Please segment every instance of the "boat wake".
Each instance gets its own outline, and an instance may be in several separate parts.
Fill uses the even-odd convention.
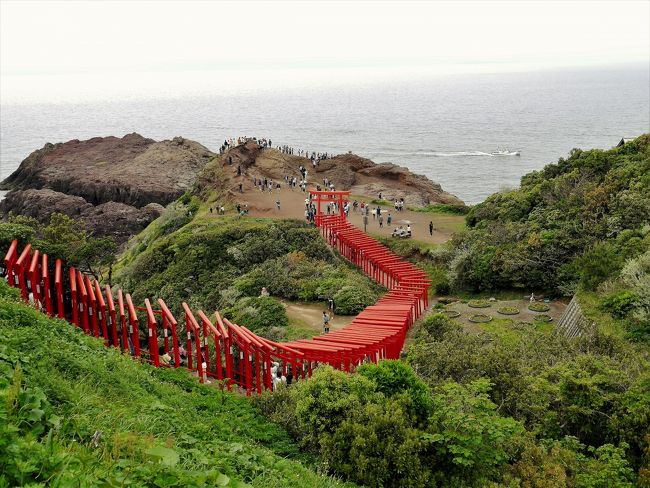
[[[480,156],[484,157],[505,156],[520,156],[520,151],[498,150],[491,153],[480,151],[455,151],[449,152],[427,151],[419,151],[411,154],[419,156],[442,157],[473,157]]]
[[[449,152],[427,151],[417,152],[412,154],[416,155],[438,157],[450,157],[473,156],[485,156],[492,157],[493,155],[489,153],[480,151],[457,151]]]

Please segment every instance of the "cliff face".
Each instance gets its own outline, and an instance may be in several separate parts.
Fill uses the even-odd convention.
[[[161,213],[162,206],[172,202],[189,189],[202,169],[215,155],[199,143],[180,138],[158,142],[135,133],[121,137],[98,137],[84,141],[74,140],[64,143],[48,144],[30,154],[13,174],[0,184],[0,188],[11,190],[0,204],[0,214],[10,212],[32,216],[46,223],[52,213],[57,212],[83,219],[88,230],[98,235],[112,235],[119,242],[140,231]]]
[[[157,142],[134,133],[120,138],[115,137],[93,138],[85,141],[73,140],[65,143],[49,144],[31,154],[23,161],[17,170],[0,185],[2,189],[22,190],[31,188],[38,189],[46,188],[69,195],[79,196],[94,205],[110,202],[117,202],[139,207],[152,203],[167,204],[174,200],[190,187],[198,173],[214,154],[198,143],[181,138]]]
[[[227,152],[224,157],[225,164],[232,158],[232,166],[239,165],[251,175],[259,175],[283,182],[285,175],[300,177],[296,170],[301,164],[308,169],[308,180],[310,184],[322,184],[324,177],[334,183],[337,190],[351,190],[352,194],[376,197],[381,193],[382,199],[391,200],[403,198],[408,205],[423,206],[434,203],[440,203],[460,205],[464,203],[455,196],[444,191],[440,185],[421,175],[414,174],[407,168],[390,163],[377,164],[370,160],[353,154],[344,154],[320,161],[317,167],[313,168],[310,159],[286,154],[274,149],[258,149],[255,143],[250,142],[245,145],[239,146]]]

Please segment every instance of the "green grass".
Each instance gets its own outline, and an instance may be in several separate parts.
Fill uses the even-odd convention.
[[[520,321],[507,318],[503,318],[490,313],[493,318],[490,322],[486,323],[477,324],[481,329],[493,335],[505,344],[515,345],[523,335],[528,334],[533,330],[544,333],[550,334],[554,327],[552,323],[526,325],[520,324]]]
[[[469,212],[470,208],[464,205],[442,204],[431,204],[424,207],[408,207],[409,210],[417,212],[437,214],[456,215],[465,215]]]
[[[610,334],[623,339],[626,335],[625,321],[613,317],[608,313],[600,309],[602,298],[598,293],[594,292],[579,291],[576,296],[584,316],[592,323],[596,323],[601,333]]]
[[[21,303],[4,282],[0,283],[0,486],[209,486],[322,487],[345,486],[336,480],[317,474],[312,468],[312,460],[301,454],[284,431],[262,418],[247,399],[232,393],[224,393],[214,386],[201,385],[184,370],[158,369],[139,364],[61,320],[51,319]]]
[[[319,335],[319,331],[310,326],[306,321],[294,318],[290,318],[289,324],[285,331],[285,335],[284,340],[289,341],[311,338],[317,335]]]

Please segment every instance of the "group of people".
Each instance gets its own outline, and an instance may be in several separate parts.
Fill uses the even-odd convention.
[[[333,157],[330,153],[325,152],[309,151],[301,149],[295,149],[288,145],[283,145],[276,147],[279,151],[285,154],[292,155],[296,155],[302,157],[310,159],[314,165],[318,165],[319,160],[329,159]]]
[[[216,212],[217,215],[225,215],[225,207],[222,205],[216,204],[214,207],[210,206],[209,209],[210,214],[213,214],[213,212]]]
[[[285,369],[287,374],[283,374],[283,369],[279,362],[274,361],[271,366],[271,374],[273,385],[273,390],[276,390],[279,385],[282,384],[289,386],[293,383],[293,375],[292,368],[290,364],[286,365]]]
[[[243,206],[239,203],[237,203],[235,207],[238,215],[243,216],[248,215],[249,211],[249,209],[248,204],[244,204]]]
[[[233,137],[225,139],[223,143],[220,147],[220,154],[224,153],[229,149],[245,143],[251,140],[256,141],[257,145],[261,148],[272,147],[272,143],[271,139],[264,138],[260,138],[245,136],[240,136],[236,138]]]
[[[257,188],[262,192],[267,191],[271,194],[274,189],[277,189],[279,194],[281,187],[280,182],[275,182],[271,179],[264,177],[265,178],[253,176],[253,186]]]

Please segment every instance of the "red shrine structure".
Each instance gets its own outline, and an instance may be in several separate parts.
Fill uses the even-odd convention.
[[[244,326],[232,322],[218,312],[193,311],[186,303],[182,304],[180,324],[161,296],[154,301],[145,298],[143,307],[135,307],[131,296],[120,289],[101,285],[93,278],[65,265],[58,259],[53,263],[43,254],[28,244],[20,251],[17,241],[13,241],[4,258],[4,273],[10,286],[20,288],[22,299],[50,316],[65,319],[86,334],[102,339],[106,346],[116,348],[138,360],[159,367],[185,367],[196,374],[202,383],[211,378],[226,381],[228,388],[239,387],[248,394],[273,388],[272,362],[279,362],[283,375],[291,370],[294,380],[308,378],[319,364],[328,364],[337,369],[351,372],[362,363],[398,358],[408,330],[427,308],[430,283],[424,271],[401,258],[346,220],[344,209],[350,191],[311,191],[310,201],[316,201],[315,223],[330,246],[387,290],[377,303],[366,308],[347,326],[312,338],[280,343],[259,336]],[[321,204],[336,203],[336,212],[328,214],[322,210]],[[159,348],[173,359],[166,365],[161,360]],[[138,311],[145,312],[146,324],[139,324]]]

